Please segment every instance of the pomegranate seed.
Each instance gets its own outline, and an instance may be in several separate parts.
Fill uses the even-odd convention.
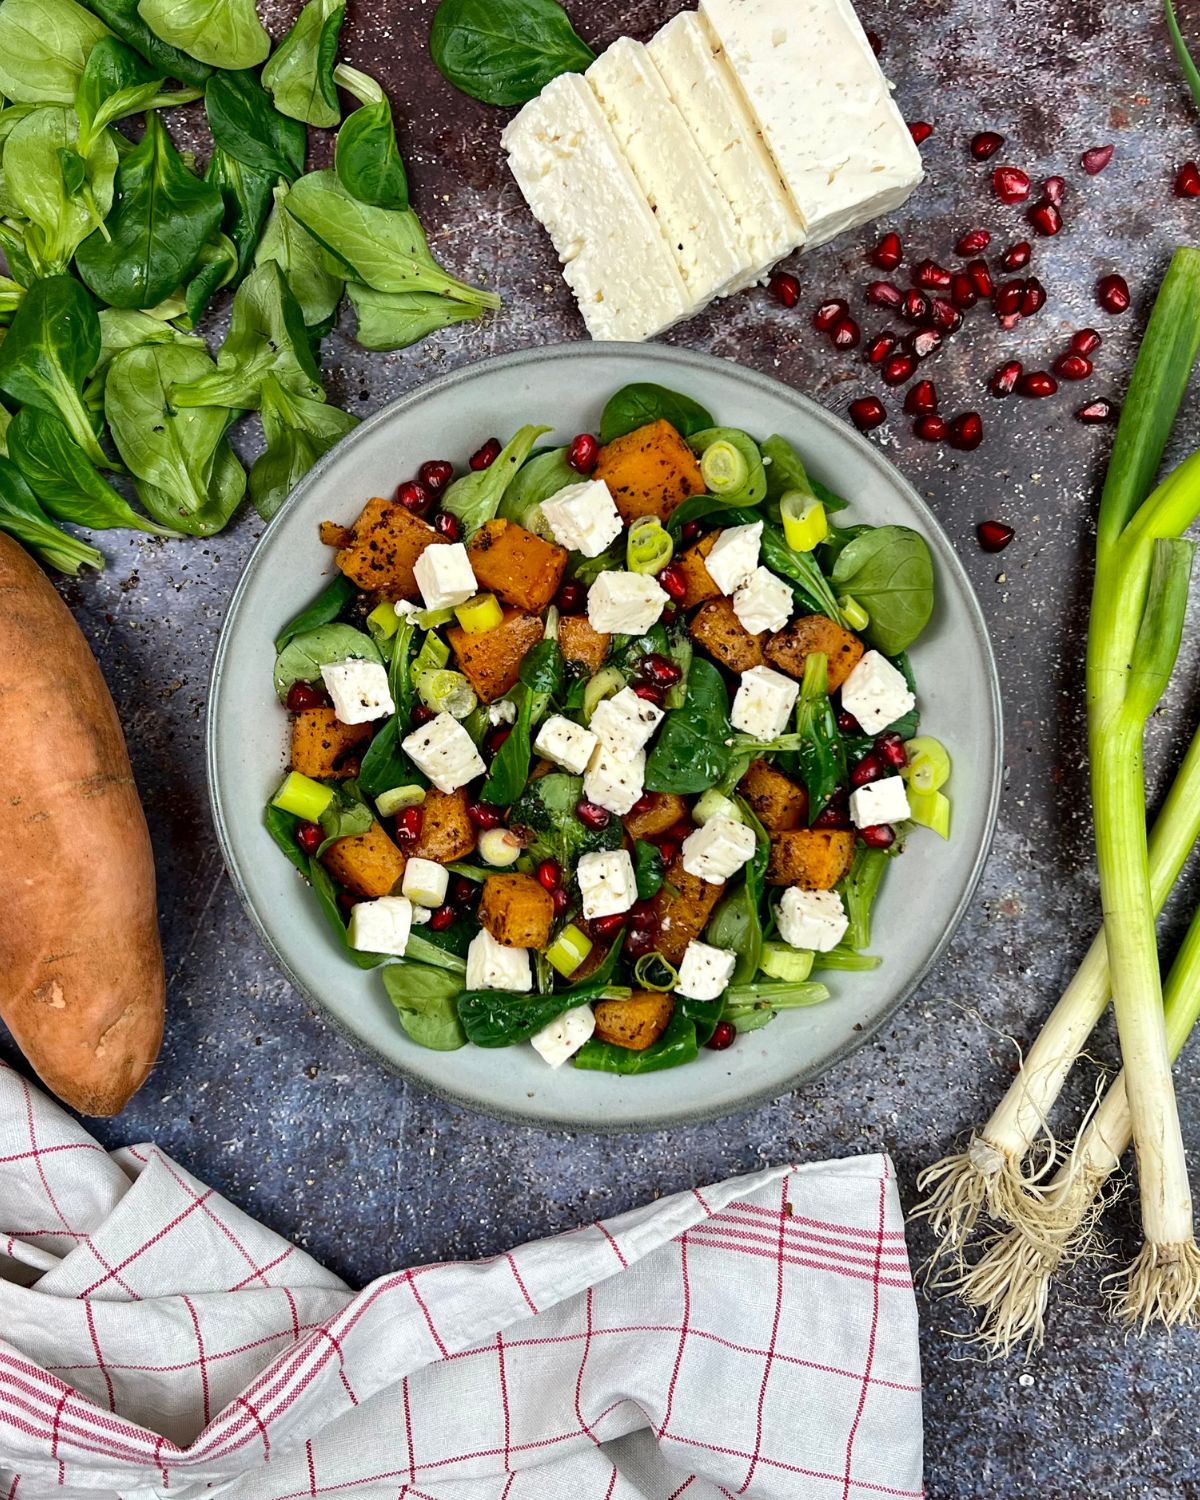
[[[966,232],[960,237],[955,246],[956,253],[966,257],[977,256],[987,248],[991,241],[991,235],[986,229],[978,228]]]
[[[1131,302],[1131,293],[1127,282],[1123,276],[1114,273],[1102,277],[1097,284],[1096,293],[1098,303],[1103,310],[1115,316],[1127,311]]]
[[[985,161],[991,158],[1005,143],[1005,137],[993,131],[984,131],[976,134],[970,144],[971,155],[978,161]]]
[[[938,409],[938,399],[934,383],[926,378],[915,384],[909,391],[905,400],[904,409],[907,414],[915,416],[934,414]]]
[[[430,461],[421,465],[418,474],[418,480],[429,492],[435,496],[447,487],[453,479],[454,473],[453,465],[447,461]]]
[[[682,678],[682,670],[676,662],[658,653],[652,653],[643,657],[639,665],[639,674],[658,687],[669,688],[678,684]]]
[[[1057,207],[1061,207],[1065,197],[1067,186],[1065,179],[1060,176],[1051,176],[1044,181],[1042,190],[1044,198],[1047,202]]]
[[[669,838],[678,844],[682,844],[695,829],[690,819],[685,818],[678,821],[668,832]]]
[[[290,712],[297,713],[323,706],[327,701],[324,692],[312,684],[297,680],[287,693],[286,706]]]
[[[849,313],[848,303],[842,299],[833,299],[820,305],[815,311],[812,319],[813,327],[819,332],[828,332]]]
[[[909,321],[915,323],[922,323],[928,320],[931,311],[929,301],[922,292],[914,289],[907,292],[904,297],[902,306],[903,316]]]
[[[933,133],[934,127],[927,122],[919,121],[917,122],[909,122],[908,127],[914,142],[919,146],[925,142]]]
[[[554,602],[561,614],[568,615],[579,613],[583,607],[586,599],[586,592],[583,586],[577,582],[572,582],[563,583],[556,594]]]
[[[903,293],[890,282],[880,280],[871,283],[867,286],[865,294],[866,299],[869,304],[894,310],[901,307],[903,300]]]
[[[654,926],[639,927],[631,925],[627,932],[623,953],[625,958],[636,960],[655,950],[656,941]]]
[[[433,520],[434,529],[453,543],[461,540],[461,527],[458,518],[449,512],[441,511],[436,514]]]
[[[589,925],[593,936],[603,942],[615,938],[617,934],[623,930],[627,923],[628,917],[627,913],[622,912],[598,918],[592,919]]]
[[[471,909],[478,903],[482,894],[482,886],[463,875],[454,875],[449,888],[449,902],[457,909]]]
[[[1089,378],[1093,373],[1093,363],[1082,355],[1074,352],[1061,354],[1053,366],[1054,373],[1063,379],[1070,381],[1079,381]]]
[[[1050,201],[1041,201],[1028,211],[1027,218],[1038,233],[1046,237],[1057,235],[1063,227],[1062,215],[1057,206]]]
[[[1182,164],[1177,173],[1174,184],[1174,192],[1177,197],[1184,198],[1193,198],[1200,197],[1200,169],[1195,161],[1189,160]]]
[[[340,908],[348,913],[352,912],[358,901],[357,897],[349,891],[343,891],[338,893],[337,900]]]
[[[484,738],[483,745],[484,751],[489,757],[493,757],[498,753],[512,733],[512,725],[498,725],[491,729]]]
[[[448,904],[440,907],[432,914],[429,924],[432,931],[441,932],[448,930],[455,922],[457,914],[454,908]]]
[[[1071,350],[1086,357],[1090,356],[1100,348],[1103,342],[1101,336],[1095,329],[1085,328],[1074,333],[1070,342]]]
[[[862,730],[857,718],[846,710],[842,709],[837,713],[836,720],[838,730],[845,735],[862,735]]]
[[[475,801],[468,804],[467,809],[467,814],[470,821],[475,828],[481,831],[487,831],[501,826],[503,822],[503,816],[500,810],[486,803]]]
[[[924,441],[935,442],[944,441],[948,433],[948,424],[943,418],[937,415],[928,415],[917,418],[913,429],[915,436]]]
[[[917,361],[910,353],[894,354],[885,362],[882,371],[882,377],[886,385],[893,386],[903,385],[912,377],[917,367]]]
[[[1106,398],[1099,398],[1079,408],[1075,414],[1077,420],[1086,425],[1099,425],[1106,424],[1116,421],[1118,410],[1114,403]]]
[[[422,704],[414,705],[411,716],[414,727],[420,727],[432,721],[436,716],[433,710]]]
[[[665,695],[664,690],[652,684],[642,683],[634,685],[634,693],[644,700],[659,707],[663,706]]]
[[[997,316],[1006,317],[1020,312],[1027,284],[1022,280],[1014,280],[1003,284],[995,291],[994,306]]]
[[[669,840],[661,840],[658,846],[660,855],[665,865],[670,865],[679,853],[679,846],[676,842]]]
[[[885,768],[879,756],[873,750],[864,756],[850,769],[849,778],[851,787],[856,789],[873,782],[882,779],[885,774]]]
[[[850,403],[849,414],[856,427],[863,432],[871,431],[887,420],[887,412],[883,404],[877,397],[870,396],[857,399]]]
[[[540,885],[551,894],[562,885],[562,870],[560,865],[556,860],[548,859],[539,864],[537,871],[537,878]]]
[[[694,543],[700,538],[703,528],[700,521],[691,521],[684,524],[681,529],[680,536],[681,543],[686,546]]]
[[[878,33],[873,30],[867,30],[867,38],[874,54],[877,57],[881,56],[883,51],[883,43]]]
[[[726,1050],[733,1045],[737,1035],[736,1029],[732,1023],[727,1021],[719,1021],[715,1027],[712,1035],[706,1044],[708,1049],[716,1051]]]
[[[1011,361],[1000,366],[994,373],[990,381],[989,386],[992,396],[999,398],[1004,398],[1011,394],[1015,389],[1024,372],[1022,364],[1017,361]]]
[[[952,303],[942,298],[934,297],[930,303],[930,319],[934,327],[946,333],[954,333],[962,324],[962,314]]]
[[[599,457],[600,445],[598,440],[593,434],[581,433],[574,438],[568,450],[567,463],[575,471],[585,475],[591,474],[595,468]]]
[[[885,824],[867,826],[859,830],[859,835],[862,840],[869,848],[878,849],[888,849],[894,845],[896,838],[895,830],[891,825]]]
[[[947,290],[950,286],[952,277],[950,272],[932,260],[928,259],[918,263],[911,273],[911,279],[914,286],[927,290]]]
[[[802,288],[799,279],[791,272],[777,271],[772,274],[768,283],[768,291],[773,298],[783,306],[790,309],[795,307],[799,302]]]
[[[943,342],[943,334],[935,328],[928,328],[914,331],[906,336],[904,343],[908,350],[919,360],[929,358],[938,351]]]
[[[831,340],[836,348],[845,350],[857,347],[861,340],[861,330],[859,325],[853,318],[845,317],[835,324],[830,334]]]
[[[1057,392],[1058,384],[1052,375],[1044,371],[1032,371],[1021,376],[1016,389],[1021,396],[1034,399],[1041,399],[1051,396]]]
[[[1032,277],[1027,280],[1021,302],[1020,312],[1023,317],[1033,316],[1044,307],[1047,295],[1044,287],[1038,278]]]
[[[680,600],[686,596],[688,589],[687,579],[682,570],[675,564],[670,564],[657,575],[657,581],[662,589],[673,599]]]
[[[869,257],[877,267],[886,271],[892,271],[900,265],[903,257],[902,241],[896,233],[890,232],[882,236]]]
[[[470,469],[477,472],[490,468],[499,456],[502,450],[502,445],[499,439],[492,437],[470,457],[469,464]]]
[[[661,622],[666,629],[676,624],[680,612],[678,606],[674,604],[665,606],[660,617]]]
[[[1115,147],[1112,144],[1091,148],[1083,153],[1081,157],[1081,166],[1088,175],[1097,175],[1107,167],[1113,158]]]
[[[997,521],[989,520],[979,524],[977,531],[980,547],[987,553],[997,553],[1005,549],[1014,538],[1013,528]]]
[[[556,918],[564,915],[570,904],[570,894],[564,887],[553,892],[554,913]]]
[[[984,433],[982,419],[977,412],[969,411],[959,415],[951,422],[948,433],[948,440],[951,446],[962,451],[972,451],[981,445]]]
[[[966,270],[979,297],[985,300],[992,296],[994,289],[994,282],[990,271],[984,259],[975,259],[968,263]]]
[[[978,300],[978,296],[973,279],[966,272],[961,271],[953,273],[951,285],[951,299],[958,310],[968,310],[975,305]]]
[[[879,365],[895,350],[897,343],[897,338],[891,331],[885,331],[869,341],[866,347],[864,356],[867,363],[874,365]]]
[[[993,175],[993,185],[997,196],[1006,204],[1013,205],[1024,201],[1029,196],[1031,185],[1028,175],[1019,169],[1011,166],[1004,166],[996,169]]]
[[[422,484],[416,481],[406,481],[398,486],[395,494],[396,502],[415,515],[420,515],[427,510],[431,502],[431,496]]]
[[[1018,241],[1002,254],[1000,262],[1002,269],[1008,272],[1013,272],[1023,269],[1029,264],[1032,254],[1032,245],[1027,241]]]
[[[820,812],[813,821],[811,825],[814,829],[828,829],[847,830],[852,826],[850,820],[847,809],[843,803],[832,803]]]
[[[302,822],[297,826],[295,834],[298,845],[304,853],[311,856],[316,854],[325,837],[324,831],[319,824],[308,822]]]
[[[652,793],[645,793],[634,805],[629,816],[641,817],[650,812],[656,805],[656,795]]]
[[[423,813],[420,807],[415,806],[402,809],[395,819],[395,833],[398,840],[409,842],[414,842],[420,838],[423,821]]]
[[[611,820],[611,814],[605,809],[596,804],[585,799],[580,801],[576,807],[576,816],[587,827],[593,831],[600,831],[607,827]]]

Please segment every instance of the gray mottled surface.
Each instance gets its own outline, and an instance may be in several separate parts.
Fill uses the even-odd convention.
[[[152,1137],[206,1179],[358,1283],[397,1263],[481,1254],[680,1188],[772,1162],[886,1148],[894,1154],[909,1203],[915,1172],[993,1106],[1011,1075],[1015,1039],[1028,1040],[1086,945],[1096,921],[1082,730],[1082,662],[1092,514],[1108,436],[1071,421],[1075,390],[1043,403],[989,401],[981,382],[1010,347],[1045,365],[1070,329],[1097,320],[1107,338],[1089,394],[1122,390],[1150,291],[1177,241],[1200,237],[1200,204],[1172,198],[1173,166],[1197,151],[1196,124],[1173,72],[1155,0],[864,0],[865,19],[883,34],[905,114],[933,121],[928,184],[897,223],[915,254],[945,256],[956,233],[978,222],[1016,239],[1020,210],[998,208],[964,146],[976,128],[997,127],[1012,142],[1000,159],[1069,177],[1068,230],[1036,255],[1051,301],[1041,317],[1009,336],[978,314],[933,370],[949,410],[978,405],[989,425],[984,448],[965,458],[914,442],[901,420],[876,437],[929,498],[972,571],[995,637],[1006,697],[1008,788],[994,855],[969,920],[925,992],[853,1059],[797,1096],[723,1123],[658,1135],[598,1140],[500,1125],[450,1107],[380,1072],[302,1005],[267,964],[223,873],[208,819],[201,753],[208,666],[227,598],[261,528],[249,517],[217,540],[169,545],[110,538],[108,574],[65,590],[101,659],[122,713],[155,838],[172,1001],[162,1065],[126,1115],[99,1131],[109,1143]],[[1104,1319],[1095,1268],[1085,1268],[1056,1290],[1047,1349],[1027,1366],[979,1364],[953,1335],[968,1325],[948,1304],[923,1303],[930,1494],[941,1497],[1194,1496],[1200,1489],[1194,1432],[1195,1335],[1128,1341]],[[457,273],[499,287],[506,307],[490,326],[453,331],[403,355],[365,356],[339,334],[325,350],[333,395],[365,414],[437,373],[482,355],[581,334],[547,246],[499,162],[500,115],[457,97],[433,72],[421,45],[433,6],[368,0],[344,33],[350,58],[385,75],[401,116],[420,209],[439,253]],[[862,385],[860,364],[832,352],[806,323],[750,293],[673,333],[672,340],[750,364],[840,408]],[[645,36],[677,6],[662,0],[605,0],[570,7],[585,35],[601,44],[623,31]],[[807,306],[864,281],[863,234],[822,250],[800,265]],[[1156,776],[1195,719],[1197,650],[1192,630],[1176,686],[1152,731]],[[1090,285],[1107,268],[1123,269],[1136,289],[1136,313],[1114,323],[1091,308]],[[998,560],[977,551],[972,528],[993,513],[1017,526],[1017,542]],[[1200,1075],[1186,1056],[1178,1077],[1194,1160],[1200,1163]],[[1119,153],[1106,175],[1089,181],[1077,169],[1081,148],[1112,139]],[[1133,1219],[1120,1207],[1108,1220],[1120,1252],[1135,1244]],[[1174,934],[1197,888],[1192,878],[1167,927]],[[1193,401],[1178,446],[1200,441]],[[428,454],[397,455],[397,480]],[[1180,8],[1200,29],[1200,6]],[[1107,1033],[1095,1052],[1112,1061]]]

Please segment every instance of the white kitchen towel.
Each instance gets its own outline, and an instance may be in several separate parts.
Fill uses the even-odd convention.
[[[422,1266],[384,1276],[357,1294],[295,1247],[230,1204],[150,1145],[108,1154],[64,1112],[0,1063],[0,1500],[224,1494],[248,1500],[687,1500],[860,1500],[921,1495],[921,1403],[916,1308],[890,1162],[879,1156],[767,1171],[665,1200],[480,1262]]]

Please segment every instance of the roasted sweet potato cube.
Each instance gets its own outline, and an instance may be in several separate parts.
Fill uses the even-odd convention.
[[[648,991],[633,993],[628,1000],[608,1000],[599,1002],[594,1008],[595,1020],[595,1035],[598,1040],[635,1051],[646,1050],[663,1034],[671,1018],[674,1006],[673,997],[669,994]]]
[[[354,534],[353,529],[331,521],[322,521],[319,526],[319,538],[322,544],[334,548],[343,548],[348,546],[352,543]]]
[[[698,461],[685,440],[669,422],[659,420],[616,439],[602,448],[593,477],[606,483],[625,524],[650,514],[665,521],[680,503],[691,496],[704,493],[706,488]]]
[[[826,616],[817,614],[799,617],[766,641],[763,654],[767,663],[797,680],[803,680],[807,656],[823,652],[828,658],[828,684],[830,692],[838,691],[864,655],[864,645],[857,637]]]
[[[738,619],[731,600],[725,597],[720,597],[703,604],[693,618],[689,627],[692,638],[720,663],[733,672],[740,673],[763,664],[763,645],[767,633],[752,634],[746,630]]]
[[[454,652],[458,667],[468,679],[482,702],[491,703],[504,696],[516,684],[521,663],[527,652],[543,638],[544,626],[539,616],[510,608],[504,610],[501,624],[488,631],[471,635],[456,625],[447,631],[447,638]]]
[[[420,596],[413,569],[422,552],[430,545],[447,545],[449,540],[398,503],[377,497],[370,500],[350,531],[351,538],[336,554],[338,568],[361,589],[392,599],[417,600]]]
[[[805,827],[807,822],[808,800],[806,790],[762,759],[753,760],[737,788],[768,833],[788,831]]]
[[[807,890],[830,890],[847,874],[853,858],[855,835],[850,831],[801,828],[771,835],[770,854],[766,878],[768,884],[778,886],[794,885]]]
[[[335,840],[321,857],[332,877],[358,897],[372,899],[389,895],[403,876],[406,862],[405,856],[393,842],[377,821],[365,834]]]
[[[560,618],[558,633],[559,646],[567,663],[582,663],[591,674],[597,672],[604,662],[609,650],[611,636],[594,630],[585,615],[571,615]]]
[[[648,793],[641,800],[646,806],[638,806],[623,818],[623,823],[627,833],[631,839],[651,840],[662,835],[687,816],[687,804],[681,796],[674,794]]]
[[[300,711],[292,722],[291,767],[304,775],[318,780],[349,777],[357,773],[359,761],[356,751],[370,741],[374,726],[370,724],[347,725],[340,722],[332,708],[319,707]]]
[[[501,518],[487,522],[473,535],[468,546],[468,554],[481,590],[493,592],[502,602],[528,611],[541,612],[549,605],[559,587],[568,559],[566,550],[535,535],[516,523]]]
[[[485,880],[479,911],[480,922],[497,942],[505,946],[544,951],[549,943],[554,914],[554,898],[530,875],[513,873],[492,875]]]
[[[422,808],[421,832],[413,851],[414,856],[444,864],[463,859],[474,853],[476,846],[476,833],[467,811],[469,800],[465,787],[446,795],[430,787]]]
[[[688,590],[680,601],[681,608],[691,609],[709,600],[720,597],[722,592],[711,578],[705,565],[705,560],[711,552],[720,536],[720,531],[713,531],[686,550],[675,560],[677,569],[682,573]]]
[[[664,883],[654,900],[654,948],[673,966],[678,966],[689,942],[701,934],[724,889],[722,885],[708,883],[684,870],[681,856],[676,856],[666,871]]]

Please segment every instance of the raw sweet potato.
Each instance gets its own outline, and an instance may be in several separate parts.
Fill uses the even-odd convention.
[[[626,1000],[608,1000],[599,1002],[594,1008],[595,1020],[595,1035],[598,1040],[635,1051],[646,1050],[663,1034],[670,1020],[674,1006],[673,997],[669,994],[636,991]]]
[[[431,788],[427,793],[422,809],[421,833],[413,850],[414,856],[444,864],[469,857],[476,849],[476,833],[467,812],[469,800],[465,787],[447,795]]]
[[[854,635],[824,615],[809,615],[797,618],[782,631],[771,636],[766,642],[763,653],[767,663],[797,680],[803,680],[807,657],[814,653],[824,653],[828,660],[828,686],[831,693],[841,688],[864,654],[864,644]]]
[[[614,440],[601,449],[593,478],[607,484],[622,519],[627,524],[641,516],[652,515],[665,520],[684,499],[704,492],[706,488],[698,461],[684,439],[669,422],[659,420]]]
[[[672,966],[678,966],[689,941],[700,936],[723,892],[723,886],[706,882],[683,869],[682,855],[677,855],[666,871],[664,884],[654,899],[654,947]]]
[[[43,1083],[74,1109],[86,1114],[116,1115],[145,1080],[157,1056],[164,1026],[165,983],[156,912],[155,877],[150,842],[116,710],[84,637],[43,572],[16,543],[0,534],[0,722],[4,732],[6,793],[0,802],[5,874],[0,923],[0,1016]]]
[[[702,605],[692,620],[689,628],[693,639],[722,665],[734,672],[741,673],[763,664],[763,644],[766,639],[766,633],[752,634],[746,630],[738,619],[731,600],[721,596]]]
[[[516,523],[501,518],[487,522],[476,531],[469,542],[468,553],[480,590],[492,592],[504,603],[538,614],[547,607],[558,590],[568,559],[566,550],[535,535]]]
[[[808,805],[807,792],[763,759],[752,761],[737,788],[766,830],[771,833],[798,829],[806,826]]]
[[[497,942],[504,946],[544,951],[549,943],[554,914],[553,896],[533,877],[524,873],[490,875],[485,881],[479,911],[480,922]]]
[[[622,821],[629,838],[647,840],[659,837],[687,816],[687,805],[680,795],[666,793],[648,793]]]
[[[458,668],[468,679],[482,702],[491,703],[507,694],[516,683],[522,659],[543,637],[544,625],[539,616],[511,608],[504,610],[502,623],[493,629],[476,634],[470,634],[457,625],[447,630],[447,638],[454,652]]]
[[[448,540],[397,502],[377,497],[370,499],[350,531],[350,538],[335,555],[338,568],[362,590],[392,599],[419,600],[420,594],[413,569],[418,559],[428,546],[448,544]]]
[[[559,646],[567,663],[582,663],[591,674],[597,672],[606,660],[612,636],[594,630],[585,615],[563,616],[559,622],[558,635]]]
[[[772,834],[770,844],[770,854],[766,878],[768,884],[777,886],[794,885],[807,890],[830,890],[846,875],[853,859],[855,836],[852,831],[803,828]]]
[[[335,711],[327,706],[299,711],[292,723],[291,762],[293,769],[313,779],[338,779],[357,775],[360,760],[355,752],[371,740],[373,728],[371,724],[347,725],[337,719]]]
[[[721,535],[721,531],[713,531],[676,558],[676,566],[686,582],[686,593],[679,602],[682,608],[689,609],[721,596],[721,590],[712,579],[705,565],[705,561]]]
[[[366,833],[334,840],[321,858],[332,876],[354,894],[365,899],[373,899],[389,895],[403,876],[406,862],[405,856],[376,820]]]

